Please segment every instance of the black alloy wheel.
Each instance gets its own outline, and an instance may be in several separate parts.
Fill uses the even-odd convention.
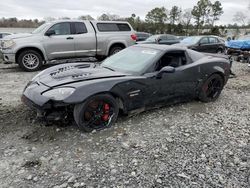
[[[109,95],[103,94],[101,95],[97,95],[92,97],[85,102],[81,104],[75,106],[74,113],[74,117],[76,122],[80,129],[81,129],[86,132],[90,132],[94,130],[99,130],[110,127],[116,120],[118,116],[119,109],[114,98]]]
[[[215,74],[211,76],[205,81],[205,82],[202,87],[201,90],[200,94],[199,99],[204,102],[209,102],[214,101],[220,96],[222,89],[223,91],[224,83],[223,78],[219,74]]]

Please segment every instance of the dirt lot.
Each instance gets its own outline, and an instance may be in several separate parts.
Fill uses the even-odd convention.
[[[35,121],[35,113],[22,105],[19,98],[25,83],[31,79],[36,73],[24,73],[15,66],[0,64],[0,176],[0,187],[112,187],[250,187],[250,72],[246,64],[236,63],[233,68],[238,78],[230,79],[219,100],[213,103],[204,104],[196,101],[146,112],[130,118],[126,117],[121,117],[113,128],[106,130],[89,134],[80,132],[74,125],[65,126],[59,125],[47,126],[43,123]]]

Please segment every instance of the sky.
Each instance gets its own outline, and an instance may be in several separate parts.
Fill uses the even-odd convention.
[[[175,5],[183,9],[192,8],[196,4],[198,0],[39,0],[1,0],[0,11],[0,17],[16,17],[19,19],[34,19],[36,18],[40,20],[44,19],[46,17],[56,17],[54,18],[67,17],[76,18],[82,15],[86,15],[88,14],[95,18],[103,13],[107,13],[120,15],[122,17],[129,17],[133,13],[134,13],[144,19],[147,12],[156,7],[161,7],[163,6],[168,9]],[[247,10],[250,0],[219,0],[222,4],[224,12],[217,24],[233,24],[233,16],[238,10],[247,14],[249,11]],[[213,3],[216,0],[212,0]]]

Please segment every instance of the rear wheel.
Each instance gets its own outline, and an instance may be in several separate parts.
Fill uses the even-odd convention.
[[[94,130],[98,130],[110,127],[117,119],[119,110],[119,108],[117,104],[115,99],[111,96],[107,94],[99,94],[101,95],[96,95],[87,99],[84,103],[78,104],[75,106],[74,111],[74,118],[76,123],[80,129],[86,132],[90,132]]]
[[[225,53],[224,52],[223,49],[218,49],[216,52],[216,53],[221,54]]]
[[[109,56],[113,55],[124,49],[122,46],[117,46],[119,45],[111,47],[110,51],[109,52]]]
[[[26,50],[22,52],[21,52],[17,59],[19,66],[24,70],[30,72],[39,70],[43,64],[43,60],[41,55],[37,51],[31,50]]]
[[[208,78],[204,83],[201,89],[200,96],[199,94],[199,99],[203,102],[210,102],[214,101],[219,97],[224,86],[224,82],[222,76],[221,76],[218,74],[214,74]]]

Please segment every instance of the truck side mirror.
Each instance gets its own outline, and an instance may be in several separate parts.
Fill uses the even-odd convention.
[[[44,34],[47,36],[55,35],[55,33],[56,35],[55,30],[49,30]]]

